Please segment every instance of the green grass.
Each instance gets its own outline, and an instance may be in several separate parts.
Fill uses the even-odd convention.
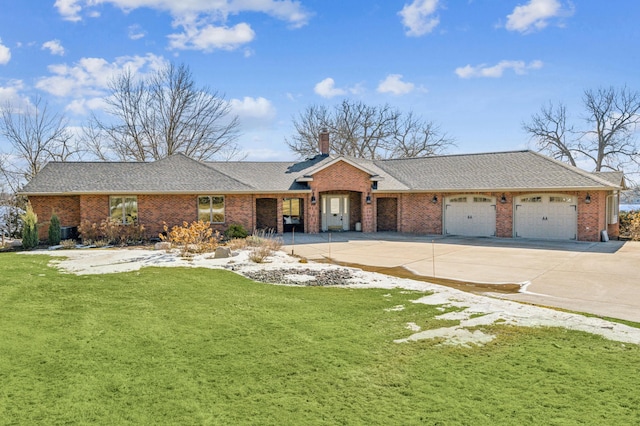
[[[496,325],[487,329],[498,337],[485,347],[464,348],[439,346],[431,340],[399,345],[392,341],[410,335],[405,323],[414,322],[427,329],[456,323],[435,320],[436,307],[410,303],[421,294],[403,291],[271,286],[252,282],[227,271],[173,268],[148,268],[138,272],[93,276],[64,275],[46,265],[50,257],[2,253],[0,257],[0,424],[293,424],[375,424],[510,425],[639,424],[640,348],[587,334],[559,329],[532,329]],[[405,311],[385,310],[397,305],[405,305]]]

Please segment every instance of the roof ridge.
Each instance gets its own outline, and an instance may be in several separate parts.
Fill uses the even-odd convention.
[[[533,154],[541,158],[561,166],[573,172],[575,172],[602,185],[609,187],[611,187],[612,183],[606,180],[595,175],[594,172],[589,172],[578,167],[563,162],[548,156],[536,151],[528,150]]]
[[[156,161],[152,163],[145,163],[148,164],[155,164],[163,160],[166,160],[174,156],[180,156],[186,159],[210,170],[212,170],[226,177],[231,180],[246,186],[247,187],[253,189],[257,189],[253,185],[249,184],[227,174],[215,168],[210,166],[210,165],[203,161],[194,159],[182,153],[177,153],[170,156]]]
[[[527,149],[523,150],[519,150],[497,151],[488,152],[466,153],[446,154],[417,157],[395,158],[391,158],[372,160],[368,160],[375,162],[401,161],[412,160],[421,160],[433,158],[441,158],[458,157],[465,156],[463,157],[474,156],[481,156],[501,154],[523,153],[530,152],[530,150]]]

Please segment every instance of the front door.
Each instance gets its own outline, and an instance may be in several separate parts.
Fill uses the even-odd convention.
[[[322,231],[349,231],[349,195],[335,194],[337,195],[326,195],[322,196]]]

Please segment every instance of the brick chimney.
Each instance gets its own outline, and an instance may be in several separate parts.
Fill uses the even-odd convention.
[[[323,128],[320,133],[319,136],[319,148],[321,155],[325,156],[329,155],[330,147],[329,133],[327,129]]]

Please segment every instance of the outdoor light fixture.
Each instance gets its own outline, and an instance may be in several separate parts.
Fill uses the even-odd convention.
[[[371,196],[370,194],[367,194],[366,198],[366,202],[367,204],[371,204],[372,201]]]
[[[504,204],[504,202],[505,204],[507,200],[505,194],[502,194],[500,201],[500,202]]]
[[[590,204],[591,202],[591,197],[589,193],[588,192],[585,198],[585,202],[586,204]]]
[[[312,195],[310,201],[312,205],[315,205],[316,203],[316,199],[315,194],[312,193]]]
[[[437,195],[434,195],[432,199],[432,203],[436,204],[438,202],[438,198]]]

